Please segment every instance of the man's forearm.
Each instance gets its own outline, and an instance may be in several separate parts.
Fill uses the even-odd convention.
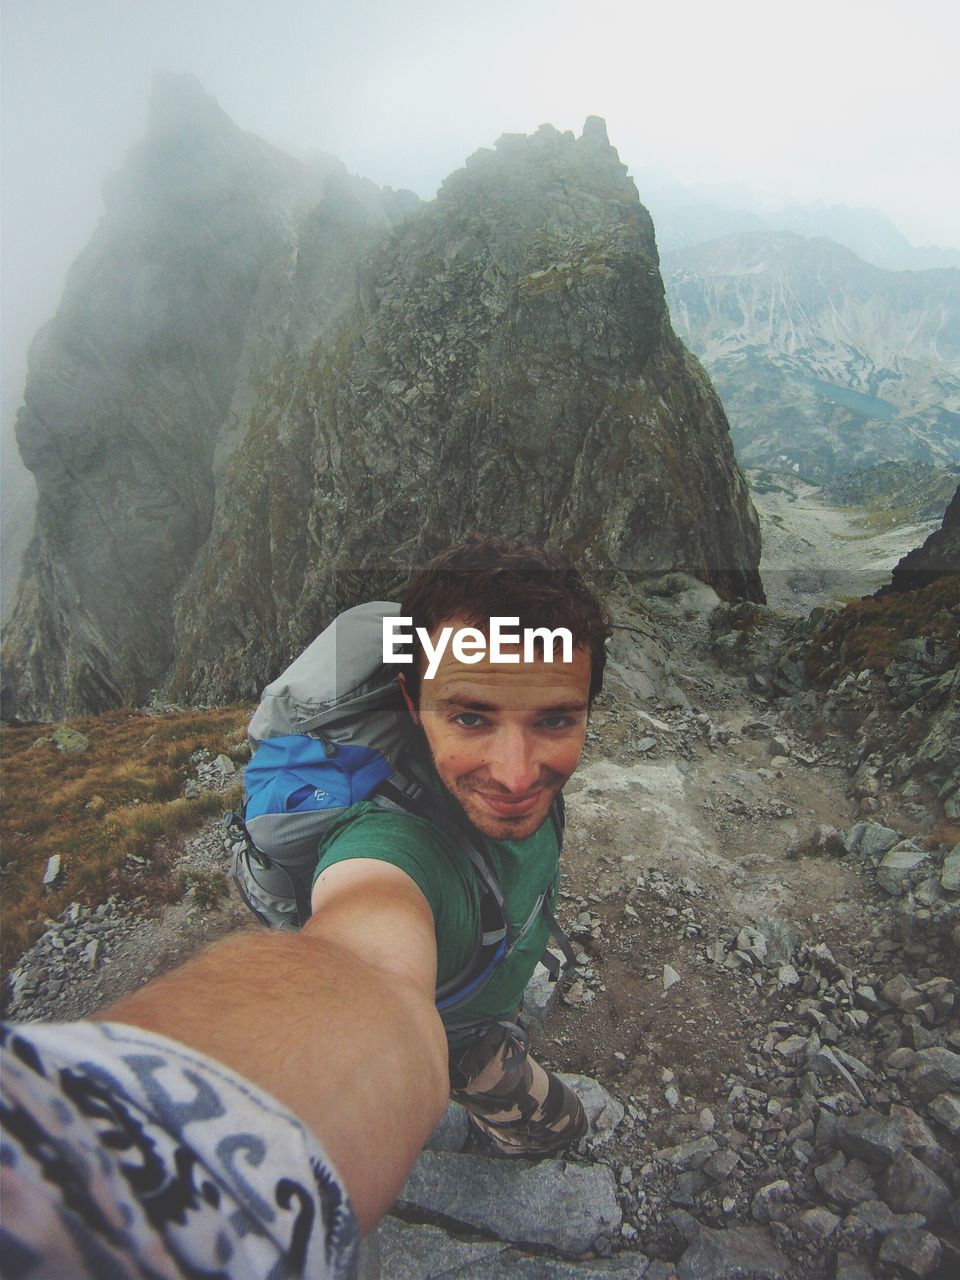
[[[212,946],[181,967],[97,1014],[98,1018],[132,1024],[176,1039],[227,1065],[283,1102],[316,1134],[343,1177],[363,1231],[391,1205],[412,1162],[440,1116],[448,1091],[446,1039],[427,984],[388,974],[351,951],[324,938],[322,921],[314,917],[300,934],[247,931]]]

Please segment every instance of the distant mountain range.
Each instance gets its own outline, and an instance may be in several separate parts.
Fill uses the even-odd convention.
[[[791,232],[747,232],[661,255],[672,322],[685,343],[703,360],[725,405],[740,464],[790,470],[817,484],[888,459],[907,459],[942,467],[960,462],[960,269],[895,272],[874,267],[830,239],[808,239]]]
[[[788,231],[810,238],[826,237],[853,251],[867,263],[889,270],[923,270],[947,267],[960,268],[960,248],[913,245],[886,214],[874,208],[851,208],[841,205],[825,207],[792,205],[761,211],[748,207],[749,196],[722,187],[718,192],[685,186],[661,174],[640,171],[635,176],[641,196],[654,218],[658,244],[661,254],[744,232]]]

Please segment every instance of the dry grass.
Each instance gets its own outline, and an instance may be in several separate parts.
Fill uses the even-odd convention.
[[[866,598],[847,605],[810,644],[806,659],[807,676],[815,684],[825,687],[849,672],[857,673],[867,669],[882,672],[891,663],[902,640],[929,636],[945,645],[956,661],[960,661],[960,634],[956,612],[960,598],[960,575],[948,575],[919,590]]]
[[[894,529],[919,523],[917,516],[908,504],[892,507],[872,506],[866,512],[860,511],[856,516],[856,522],[871,535],[887,532]]]
[[[954,847],[960,844],[960,819],[953,819],[944,817],[936,824],[925,838],[924,842],[928,849],[936,849],[942,846]]]
[[[2,730],[3,814],[0,820],[3,930],[2,962],[10,966],[42,931],[46,917],[56,917],[72,900],[95,905],[113,893],[121,897],[137,894],[155,902],[176,896],[182,889],[171,870],[171,842],[199,825],[203,819],[239,803],[239,791],[221,794],[206,792],[191,800],[181,798],[183,784],[193,772],[189,757],[199,749],[228,754],[242,741],[250,707],[231,707],[201,712],[190,711],[157,716],[127,709],[69,722],[89,739],[89,749],[79,755],[63,755],[49,739],[56,726],[17,727]],[[59,853],[63,872],[57,884],[45,890],[42,881],[48,858]],[[145,860],[145,866],[131,861],[131,856]]]

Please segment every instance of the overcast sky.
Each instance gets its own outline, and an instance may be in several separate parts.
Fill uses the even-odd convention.
[[[957,74],[960,13],[956,0],[768,0],[657,0],[320,0],[2,0],[4,408],[19,401],[25,344],[55,308],[67,266],[87,241],[100,214],[100,185],[142,132],[152,73],[157,69],[193,72],[239,125],[289,150],[333,152],[355,173],[429,197],[445,175],[503,132],[529,132],[545,121],[579,132],[587,114],[606,117],[610,139],[633,172],[662,166],[683,182],[743,183],[775,199],[878,206],[915,242],[960,246],[960,175],[956,142],[960,105]]]

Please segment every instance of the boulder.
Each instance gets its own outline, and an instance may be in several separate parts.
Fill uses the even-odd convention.
[[[794,1199],[793,1189],[786,1179],[778,1179],[759,1188],[752,1199],[751,1214],[754,1220],[762,1224],[768,1224],[782,1215],[783,1205]]]
[[[903,1150],[886,1170],[881,1185],[881,1197],[895,1213],[921,1213],[928,1224],[936,1221],[949,1204],[952,1198],[950,1189],[939,1176],[909,1152]]]
[[[849,1254],[840,1253],[837,1258],[834,1280],[874,1280],[874,1273],[868,1263],[862,1259]]]
[[[512,1280],[588,1280],[612,1276],[627,1280],[658,1280],[657,1272],[648,1268],[648,1259],[641,1253],[629,1253],[608,1259],[567,1262],[542,1256],[527,1256],[511,1250],[503,1254],[474,1264],[466,1270],[456,1272],[456,1280],[503,1280],[508,1277]],[[668,1266],[659,1280],[676,1280],[673,1268]],[[663,1264],[653,1263],[653,1268]],[[451,1272],[448,1280],[454,1280]]]
[[[910,888],[911,884],[918,883],[928,871],[931,865],[930,854],[909,841],[905,841],[883,855],[877,870],[877,883],[892,896],[901,896]]]
[[[797,943],[796,933],[788,923],[777,917],[758,920],[758,930],[766,941],[766,961],[768,965],[786,965],[791,962]]]
[[[65,725],[58,728],[52,736],[52,740],[58,749],[65,754],[72,755],[80,754],[89,749],[90,743],[88,738],[84,734],[69,726]]]
[[[558,1073],[561,1080],[574,1090],[583,1106],[590,1124],[591,1136],[594,1141],[608,1141],[624,1117],[625,1107],[595,1080],[586,1076],[567,1073]]]
[[[740,1226],[724,1230],[700,1227],[682,1257],[677,1267],[678,1280],[747,1280],[782,1280],[789,1272],[789,1264],[786,1258],[774,1244],[767,1229],[755,1226]]]
[[[471,1228],[516,1244],[548,1246],[560,1253],[575,1254],[608,1246],[620,1230],[621,1218],[614,1175],[606,1165],[573,1165],[557,1159],[534,1163],[425,1151],[417,1160],[397,1200],[399,1210],[434,1215],[454,1226]]]
[[[875,860],[894,847],[900,839],[899,833],[878,823],[870,821],[856,824],[847,834],[844,840],[844,846],[849,853],[854,853],[866,860]]]
[[[719,1150],[716,1139],[709,1135],[671,1147],[657,1150],[654,1154],[657,1160],[677,1170],[700,1170]]]
[[[938,1149],[935,1137],[922,1118],[909,1108],[894,1106],[887,1117],[873,1110],[862,1111],[858,1115],[840,1118],[837,1125],[837,1140],[842,1150],[848,1154],[875,1164],[889,1164],[905,1149],[934,1152]]]
[[[921,1227],[925,1224],[923,1214],[914,1213],[908,1214],[895,1214],[882,1200],[872,1200],[856,1206],[851,1212],[850,1217],[863,1224],[872,1232],[882,1238],[894,1230]]]
[[[48,858],[43,877],[42,883],[44,887],[51,887],[57,882],[61,875],[62,867],[61,855],[55,854]]]
[[[453,1238],[440,1229],[432,1226],[408,1224],[388,1215],[383,1219],[376,1230],[380,1259],[380,1274],[390,1280],[436,1280],[451,1273],[464,1274],[473,1263],[502,1258],[509,1246],[501,1242],[483,1241],[464,1241]]]
[[[819,824],[806,842],[806,851],[814,855],[820,855],[829,854],[842,857],[846,850],[842,835],[834,826]]]
[[[960,1055],[941,1046],[932,1046],[921,1049],[918,1053],[911,1081],[914,1090],[923,1103],[927,1102],[943,1091],[960,1089]]]
[[[449,1152],[460,1152],[466,1143],[469,1127],[466,1110],[457,1103],[450,1100],[441,1119],[425,1145],[426,1150]]]
[[[905,974],[899,974],[884,984],[881,993],[883,998],[904,1012],[912,1012],[924,1001],[924,997],[916,988]]]
[[[556,1000],[560,983],[552,980],[549,970],[539,962],[524,992],[523,1001],[523,1017],[525,1025],[535,1034],[542,1034],[546,1016]],[[553,952],[559,963],[563,963],[564,957],[560,952]]]
[[[933,1099],[926,1108],[928,1115],[935,1121],[943,1126],[955,1137],[960,1137],[960,1095],[944,1092]]]
[[[821,1249],[832,1234],[840,1227],[841,1220],[837,1215],[822,1207],[815,1207],[793,1214],[787,1221],[787,1225],[811,1246],[816,1249]]]
[[[876,1189],[867,1169],[860,1161],[854,1160],[848,1165],[841,1152],[837,1152],[832,1161],[814,1168],[814,1175],[819,1186],[831,1203],[845,1209],[849,1209],[866,1201],[876,1198]]]
[[[940,874],[940,885],[943,890],[955,893],[960,891],[960,846],[953,848],[945,857]]]
[[[923,1277],[929,1275],[938,1268],[942,1251],[940,1241],[929,1231],[918,1229],[900,1229],[892,1232],[886,1237],[881,1247],[879,1259],[882,1264],[899,1268],[911,1276]]]

